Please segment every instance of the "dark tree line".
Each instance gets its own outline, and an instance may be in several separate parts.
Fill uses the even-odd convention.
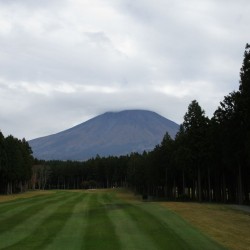
[[[240,73],[240,79],[239,90],[231,93],[225,97],[211,119],[205,116],[205,113],[195,100],[191,102],[185,115],[179,131],[173,141],[167,133],[164,137],[162,143],[146,156],[148,159],[144,159],[146,170],[143,177],[146,181],[141,182],[140,177],[135,180],[136,174],[132,180],[133,186],[139,191],[154,196],[164,196],[170,199],[183,199],[203,201],[250,203],[250,184],[249,180],[250,176],[250,47],[247,43],[243,63]]]
[[[30,181],[33,161],[32,153],[31,149],[29,145],[25,139],[20,140],[15,138],[11,135],[5,138],[0,131],[0,193],[9,194],[18,192],[22,192],[26,190]]]
[[[126,178],[127,174],[127,164],[128,158],[127,156],[102,158],[98,156],[97,157],[84,162],[72,161],[41,161],[35,160],[31,181],[31,187],[34,189],[75,189],[98,188],[125,187],[127,184]]]

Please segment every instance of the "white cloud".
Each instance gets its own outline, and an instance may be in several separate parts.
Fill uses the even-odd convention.
[[[250,20],[248,13],[250,2],[243,0],[238,1],[226,0],[219,1],[213,0],[198,1],[170,0],[140,0],[136,1],[126,0],[46,0],[42,1],[22,0],[0,1],[0,129],[6,134],[11,133],[20,137],[32,138],[59,131],[106,111],[133,108],[140,108],[153,110],[177,122],[181,122],[188,105],[193,99],[197,99],[208,115],[211,115],[225,95],[238,88],[239,72],[242,63],[244,46],[250,39],[248,24]]]

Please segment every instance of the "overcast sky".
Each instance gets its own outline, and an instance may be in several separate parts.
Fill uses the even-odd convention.
[[[196,99],[210,118],[219,104],[228,93],[238,89],[240,68],[242,64],[245,45],[250,42],[250,0],[95,0],[0,0],[0,129],[5,136],[11,134],[19,138],[32,139],[64,130],[107,111],[117,111],[127,109],[145,109],[154,111],[178,123],[182,123],[184,115],[190,102]]]

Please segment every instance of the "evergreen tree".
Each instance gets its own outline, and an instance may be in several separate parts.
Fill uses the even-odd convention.
[[[241,123],[240,122],[241,142],[241,149],[243,153],[242,160],[239,166],[239,203],[241,203],[244,198],[249,200],[249,193],[250,185],[248,179],[241,177],[246,176],[250,174],[250,153],[249,155],[250,149],[250,45],[246,44],[243,62],[240,73],[239,99],[237,101],[237,107]]]
[[[248,44],[247,43],[245,50],[243,62],[240,73],[240,80],[239,93],[238,106],[238,110],[241,120],[241,130],[245,141],[244,145],[243,145],[246,156],[249,162],[250,160],[250,153],[249,155],[250,149],[250,45]]]
[[[4,141],[5,139],[3,135],[0,130],[0,193],[4,193],[5,191],[6,174],[7,168],[7,158],[5,146]]]
[[[191,102],[188,108],[188,110],[184,117],[183,127],[185,132],[187,135],[188,148],[190,153],[188,159],[189,157],[189,164],[193,166],[193,171],[194,177],[197,173],[197,186],[198,200],[200,201],[202,200],[201,173],[202,168],[205,164],[205,156],[206,152],[204,147],[206,142],[206,133],[208,125],[208,119],[205,115],[205,111],[202,109],[196,100]]]
[[[249,175],[249,171],[250,159],[249,155],[250,145],[250,47],[247,43],[240,75],[240,80],[239,91],[235,91],[224,97],[224,100],[220,103],[220,107],[215,111],[213,119],[218,125],[220,133],[221,141],[223,141],[221,148],[222,149],[221,154],[222,164],[221,168],[223,173],[225,172],[230,173],[238,178],[234,189],[239,203],[243,203],[244,196],[243,194],[245,189],[245,200],[249,197],[248,193],[249,187],[247,187],[247,180],[243,180],[243,176]]]
[[[187,182],[188,176],[190,180],[191,170],[192,166],[189,165],[189,159],[191,154],[190,150],[188,146],[187,134],[185,132],[184,127],[181,123],[179,131],[176,135],[174,143],[174,148],[173,159],[175,167],[180,173],[181,171],[182,179],[182,183],[181,194],[182,192],[182,197],[188,197],[189,200],[191,198],[190,193],[185,191],[187,191],[187,186],[189,187],[188,189],[189,191],[192,185],[190,185],[192,184]]]

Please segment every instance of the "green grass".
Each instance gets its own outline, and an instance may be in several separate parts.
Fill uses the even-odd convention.
[[[59,191],[55,192],[23,199],[19,199],[0,203],[0,249],[84,249],[93,250],[97,249],[106,250],[131,250],[178,249],[209,249],[217,250],[224,248],[206,236],[186,222],[173,212],[156,203],[146,203],[131,199],[126,199],[121,193],[108,190],[106,191],[100,190],[86,192],[82,191],[77,192],[65,191]]]

